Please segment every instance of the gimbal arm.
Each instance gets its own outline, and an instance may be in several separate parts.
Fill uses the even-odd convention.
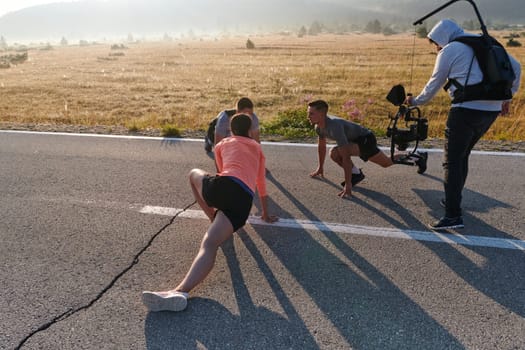
[[[446,8],[452,4],[461,0],[451,0],[445,4],[440,7],[417,20],[412,24],[415,25],[413,26],[422,24],[423,21],[430,17]],[[485,36],[489,36],[485,25],[483,21],[476,5],[473,0],[464,0],[470,3],[473,7],[474,9],[481,26],[481,28],[480,28]]]

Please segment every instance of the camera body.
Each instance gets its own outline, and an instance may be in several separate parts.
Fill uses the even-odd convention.
[[[426,139],[428,135],[428,120],[424,118],[411,118],[408,111],[405,117],[406,124],[407,128],[398,128],[396,124],[392,125],[388,127],[386,135],[391,138],[393,143],[397,145],[397,149],[401,151],[405,151],[408,147],[410,142],[417,141],[422,141]]]

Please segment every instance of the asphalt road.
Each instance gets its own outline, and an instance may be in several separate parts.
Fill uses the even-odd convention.
[[[263,145],[267,160],[270,209],[284,220],[274,225],[260,225],[255,218],[220,249],[215,267],[206,281],[193,292],[187,309],[180,313],[148,313],[141,303],[140,291],[166,289],[176,285],[191,263],[207,225],[194,202],[186,176],[191,168],[214,169],[213,160],[205,153],[201,143],[189,141],[11,133],[0,132],[0,259],[0,349],[49,349],[473,349],[525,349],[525,156],[515,155],[474,154],[464,196],[465,228],[460,235],[430,233],[425,225],[441,215],[442,180],[441,153],[431,152],[427,174],[418,176],[415,168],[400,165],[387,169],[359,162],[367,177],[354,191],[353,199],[345,200],[336,197],[343,172],[327,161],[324,180],[309,179],[308,175],[316,166],[316,149],[308,146]]]

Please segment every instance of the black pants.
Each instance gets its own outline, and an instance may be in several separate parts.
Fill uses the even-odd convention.
[[[462,193],[468,173],[468,162],[471,151],[474,146],[490,127],[500,112],[484,111],[457,107],[453,107],[449,113],[445,133],[446,138],[445,151],[445,157],[443,165],[445,172],[445,177],[444,184],[445,192],[446,216],[451,218],[461,216],[462,214],[461,207]]]

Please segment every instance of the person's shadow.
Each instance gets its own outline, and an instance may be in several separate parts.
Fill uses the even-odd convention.
[[[424,349],[437,348],[464,349],[463,345],[441,325],[399,288],[370,262],[351,247],[336,232],[328,231],[326,227],[314,232],[300,229],[281,229],[277,232],[265,229],[261,226],[253,226],[254,230],[302,287],[316,305],[327,317],[353,349]],[[266,176],[301,212],[309,220],[320,222],[319,218],[276,180],[271,173]],[[269,207],[283,214],[287,211],[269,198]],[[248,235],[242,239],[249,247],[251,239]],[[261,259],[256,259],[263,269],[265,261]]]
[[[525,294],[522,289],[525,284],[525,252],[521,250],[502,250],[494,248],[467,246],[462,246],[485,259],[482,265],[478,264],[461,251],[445,244],[421,241],[420,243],[426,246],[432,251],[457,274],[473,287],[496,302],[508,308],[520,316],[525,317]],[[361,186],[355,188],[356,192],[366,197],[366,201],[355,197],[351,200],[400,229],[429,231],[426,224],[422,222],[404,207],[385,194]],[[513,206],[475,191],[465,188],[463,192],[465,214],[464,219],[472,229],[470,234],[474,235],[516,240],[514,236],[495,227],[477,217],[474,213],[485,213],[500,208],[510,210]],[[440,207],[439,200],[444,197],[443,191],[413,189],[414,193],[422,199],[429,211],[429,217],[437,218],[443,215],[444,209]],[[370,203],[375,202],[394,211],[397,218],[390,216]],[[424,176],[430,180],[442,183],[442,179],[425,173]],[[457,232],[469,236],[469,228]]]
[[[465,248],[484,258],[485,262],[481,266],[459,250],[443,244],[422,241],[420,243],[426,246],[432,251],[457,274],[473,287],[496,302],[508,308],[520,316],[525,317],[525,293],[523,293],[525,264],[525,252],[521,250],[502,250],[494,248],[478,247],[464,245]],[[366,197],[366,200],[353,198],[354,202],[364,207],[376,215],[384,219],[395,227],[401,229],[428,231],[427,225],[417,218],[408,210],[388,196],[364,187],[357,187],[355,191]],[[463,192],[465,214],[464,219],[471,228],[472,235],[492,237],[515,240],[514,236],[495,227],[477,217],[474,213],[485,213],[499,208],[506,209],[514,208],[511,205],[487,196],[481,193],[465,188]],[[429,211],[429,217],[437,218],[443,215],[444,209],[440,207],[439,200],[444,197],[443,191],[413,189],[414,193],[422,199]],[[397,218],[388,215],[370,203],[371,200],[383,206],[388,207],[396,213]],[[442,183],[442,179],[425,173],[424,176],[430,180]],[[469,228],[466,229],[457,233],[469,235]]]
[[[271,288],[268,293],[273,292],[285,313],[286,317],[280,315],[264,307],[255,306],[246,286],[239,265],[233,239],[228,240],[222,247],[231,276],[239,312],[239,316],[234,314],[217,302],[206,298],[191,298],[187,310],[178,313],[168,312],[149,313],[145,322],[145,337],[148,350],[161,349],[188,349],[195,348],[218,349],[314,349],[318,347],[305,325],[269,268],[264,262],[262,255],[254,244],[250,243],[248,235],[241,229],[239,235],[261,267],[262,272],[266,278]]]
[[[346,243],[337,233],[322,229],[312,232],[301,229],[285,229],[273,230],[254,225],[253,230],[302,288],[313,302],[351,347],[357,349],[415,349],[438,348],[463,349],[461,342],[399,288],[371,262]],[[252,237],[241,230],[238,236],[255,261],[270,287],[268,291],[278,299],[284,315],[256,305],[251,298],[240,270],[233,240],[229,240],[222,247],[229,268],[240,315],[234,314],[215,301],[204,298],[192,298],[186,311],[179,313],[148,313],[145,325],[147,349],[179,349],[196,348],[219,349],[319,349],[319,334],[307,326],[273,273]],[[521,293],[524,284],[521,272],[525,270],[524,252],[506,250],[504,256],[495,248],[465,247],[488,259],[482,267],[475,264],[458,249],[440,243],[420,242],[429,248],[470,285],[521,316],[525,315],[525,293]],[[384,218],[395,227],[413,229],[425,226],[408,210],[388,196],[366,188],[358,188],[359,193],[368,199],[352,199],[359,205]],[[268,172],[267,177],[309,220],[322,221]],[[433,211],[437,202],[435,192],[413,189]],[[371,200],[394,208],[397,218],[386,215],[372,205]],[[269,198],[269,207],[283,216],[289,215],[287,211]],[[489,198],[480,198],[486,205],[505,207],[509,205]],[[510,238],[510,235],[492,228],[489,234]],[[467,197],[483,195],[468,191]],[[336,347],[344,347],[344,344],[332,344]],[[502,265],[507,260],[513,264]]]
[[[441,244],[426,242],[421,242],[434,252],[446,265],[473,287],[488,297],[524,318],[525,316],[525,274],[525,250],[507,250],[485,247],[463,246],[467,250],[473,252],[484,260],[482,264],[477,263],[460,249],[451,249]],[[510,204],[502,202],[478,192],[465,188],[463,192],[464,220],[468,225],[463,231],[457,231],[464,235],[471,235],[493,237],[504,239],[517,239],[516,237],[493,226],[473,214],[478,213],[485,213],[498,208],[508,209],[513,208]],[[415,193],[423,200],[429,209],[430,216],[438,218],[443,214],[444,210],[439,203],[439,199],[444,197],[443,191],[413,189]],[[428,178],[435,181],[442,182],[439,178],[427,174]]]

